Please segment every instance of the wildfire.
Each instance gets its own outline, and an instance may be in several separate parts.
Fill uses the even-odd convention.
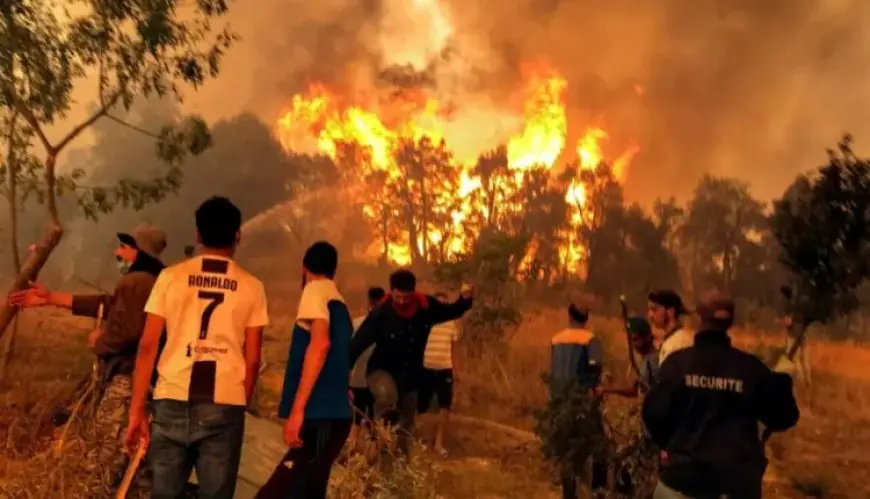
[[[457,124],[452,114],[441,112],[439,102],[416,90],[399,103],[395,99],[363,105],[346,103],[340,96],[321,85],[312,85],[306,93],[294,96],[287,111],[279,118],[276,134],[287,150],[316,150],[332,158],[344,168],[352,170],[347,177],[360,179],[379,178],[379,187],[404,189],[409,203],[427,203],[434,215],[445,216],[446,223],[421,222],[416,234],[406,235],[404,241],[384,235],[377,244],[382,252],[396,264],[408,264],[413,254],[425,254],[427,249],[438,248],[442,256],[458,253],[470,246],[462,226],[472,218],[494,216],[473,198],[486,181],[474,172],[478,154],[471,157],[459,157],[449,149],[451,136],[445,137],[445,130],[457,130]],[[576,241],[577,228],[590,216],[586,213],[587,195],[579,171],[594,170],[606,157],[602,145],[609,136],[601,127],[589,127],[573,148],[568,148],[568,121],[563,95],[567,87],[567,81],[555,72],[538,69],[528,74],[525,84],[523,109],[510,112],[522,124],[506,142],[507,167],[513,174],[513,180],[499,184],[502,202],[519,189],[525,174],[532,171],[554,172],[560,164],[575,162],[579,174],[565,185],[565,200],[571,210],[559,255],[566,269],[581,271],[584,250]],[[452,156],[448,162],[455,171],[452,180],[433,183],[414,175],[406,162],[428,161],[415,157],[403,159],[403,144],[425,138],[434,150],[443,140]],[[364,213],[376,227],[389,217],[399,217],[401,208],[388,206],[370,184],[358,194],[364,206]],[[616,179],[622,181],[631,160],[638,150],[635,146],[609,161]],[[365,153],[349,162],[342,157],[342,144],[352,144]],[[534,240],[525,259],[531,261],[540,244]],[[479,153],[492,149],[495,144],[479,144]],[[522,206],[511,206],[512,211],[522,212]],[[464,136],[473,136],[472,125]],[[489,125],[482,121],[477,127]]]

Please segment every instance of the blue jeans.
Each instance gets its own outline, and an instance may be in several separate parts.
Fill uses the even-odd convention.
[[[202,403],[193,404],[172,400],[156,400],[153,404],[153,411],[151,427],[151,440],[148,457],[151,464],[153,478],[152,499],[175,499],[182,496],[192,470],[195,466],[199,487],[198,498],[203,499],[230,499],[234,496],[243,440],[245,413],[245,407]]]

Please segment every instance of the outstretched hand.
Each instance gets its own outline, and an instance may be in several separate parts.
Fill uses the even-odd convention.
[[[23,290],[13,292],[9,294],[7,301],[9,305],[16,306],[24,308],[45,306],[49,304],[50,298],[50,292],[43,286],[34,282],[30,282],[28,288]]]

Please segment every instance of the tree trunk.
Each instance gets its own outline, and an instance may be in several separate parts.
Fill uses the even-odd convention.
[[[30,282],[35,280],[53,251],[59,243],[63,234],[63,229],[60,223],[57,208],[55,167],[57,158],[55,149],[50,149],[45,161],[46,206],[49,216],[49,225],[46,234],[42,240],[30,254],[17,274],[10,291],[17,291],[26,288]],[[9,306],[6,300],[3,300],[3,307],[0,311],[0,339],[1,341],[8,327],[19,311],[18,307]]]
[[[18,166],[15,154],[15,135],[18,115],[16,114],[12,119],[7,139],[8,148],[6,161],[7,167],[7,197],[10,222],[10,241],[14,271],[17,276],[21,270],[21,264],[18,239],[17,180]],[[18,322],[16,318],[11,334],[2,343],[0,350],[0,379],[5,378],[6,372],[14,347],[14,342],[18,332]]]
[[[37,247],[35,251],[30,254],[15,279],[10,292],[24,289],[31,281],[35,280],[47,261],[50,255],[60,242],[63,231],[59,224],[51,224],[46,234]],[[3,336],[9,325],[16,316],[18,312],[18,307],[10,307],[4,300],[3,307],[0,311],[0,340]]]

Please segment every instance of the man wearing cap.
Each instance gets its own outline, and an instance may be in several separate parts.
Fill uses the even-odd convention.
[[[651,292],[648,297],[648,316],[651,323],[658,329],[664,332],[659,348],[659,365],[663,364],[666,358],[675,351],[691,346],[693,342],[692,332],[682,325],[682,317],[688,312],[681,298],[675,291],[668,289]]]
[[[48,290],[35,283],[28,289],[12,293],[9,297],[9,304],[24,307],[52,306],[71,310],[74,315],[96,317],[102,311],[103,324],[88,335],[88,347],[97,355],[100,377],[100,399],[96,414],[96,443],[99,447],[99,462],[94,465],[93,487],[116,482],[123,470],[125,460],[121,440],[132,391],[131,377],[138,345],[145,322],[144,308],[156,279],[164,266],[159,258],[167,244],[164,232],[152,226],[140,225],[131,233],[118,233],[119,247],[113,252],[122,276],[111,295],[78,295]]]
[[[757,358],[732,346],[728,332],[734,321],[735,305],[727,295],[713,291],[704,295],[697,305],[700,326],[692,346],[673,353],[661,367],[656,381],[644,401],[642,417],[653,441],[666,452],[661,464],[660,480],[654,495],[655,499],[714,498],[758,499],[762,497],[762,480],[767,464],[763,442],[758,433],[758,424],[762,423],[771,432],[785,431],[797,423],[799,412],[792,390],[792,381],[788,375],[773,372]]]

